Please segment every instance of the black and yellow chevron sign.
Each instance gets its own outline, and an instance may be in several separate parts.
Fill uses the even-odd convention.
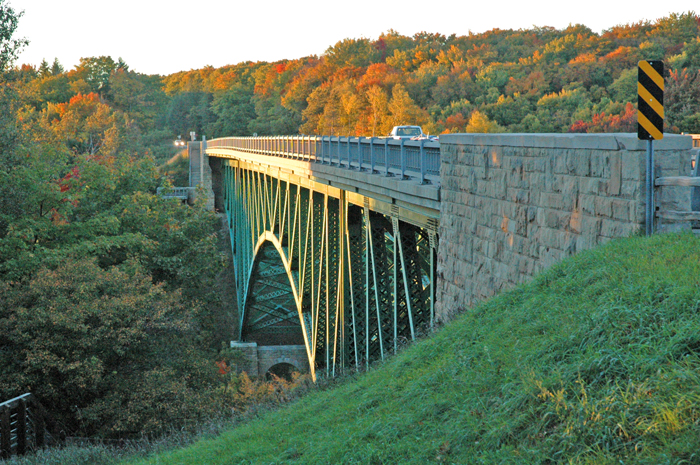
[[[663,133],[664,111],[663,103],[664,83],[663,75],[664,67],[663,62],[659,60],[643,60],[638,63],[638,139],[643,140],[658,140],[663,139]]]

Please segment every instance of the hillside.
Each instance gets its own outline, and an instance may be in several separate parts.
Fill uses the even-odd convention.
[[[693,12],[677,12],[656,20],[613,26],[599,34],[579,23],[560,30],[548,26],[517,30],[495,29],[480,33],[445,36],[436,32],[421,32],[409,37],[390,30],[376,38],[345,39],[328,47],[323,55],[273,62],[246,62],[217,68],[209,67],[172,74],[163,78],[163,90],[170,97],[165,121],[173,134],[186,134],[193,129],[209,137],[294,134],[357,136],[379,136],[388,134],[393,125],[419,124],[430,134],[473,132],[545,133],[588,132],[632,132],[636,130],[637,70],[639,60],[662,60],[665,65],[665,124],[667,133],[700,133],[700,17]]]
[[[690,235],[666,235],[649,238],[631,237],[570,258],[528,283],[474,308],[426,340],[412,346],[398,356],[338,388],[312,394],[289,406],[215,438],[198,442],[194,446],[135,463],[181,464],[290,463],[318,464],[341,463],[698,463],[700,428],[700,240]]]

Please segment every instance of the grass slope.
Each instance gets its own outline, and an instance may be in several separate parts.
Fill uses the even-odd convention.
[[[700,241],[691,235],[660,235],[649,239],[637,237],[618,241],[566,260],[530,282],[472,309],[429,338],[414,345],[376,369],[335,389],[312,394],[291,405],[209,440],[139,462],[151,464],[245,464],[298,463],[302,464],[464,463],[700,463]]]

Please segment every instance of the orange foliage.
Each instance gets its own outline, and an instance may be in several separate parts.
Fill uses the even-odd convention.
[[[637,112],[633,105],[628,102],[622,112],[618,115],[609,115],[604,112],[594,114],[590,122],[586,122],[581,120],[576,121],[569,129],[569,133],[600,133],[623,132],[633,132],[636,130],[637,118]]]
[[[231,370],[231,369],[227,364],[225,360],[221,360],[214,363],[219,367],[218,373],[224,375],[228,374]]]
[[[639,48],[635,47],[620,46],[615,50],[607,54],[600,58],[601,62],[609,66],[622,69],[633,67],[636,65],[639,60]]]
[[[240,78],[237,72],[233,70],[230,70],[216,77],[212,85],[213,90],[217,91],[226,90],[230,88],[234,82],[235,82]]]
[[[92,92],[87,94],[83,94],[79,93],[71,98],[69,102],[57,104],[55,107],[60,117],[62,117],[69,111],[74,111],[83,116],[87,116],[87,114],[92,112],[96,106],[100,103],[100,96],[96,93]]]
[[[596,57],[594,53],[583,53],[574,58],[575,59],[570,60],[569,64],[593,63],[596,61]]]
[[[364,74],[360,79],[357,85],[358,91],[365,90],[376,85],[383,87],[385,90],[397,82],[399,78],[399,72],[394,68],[384,63],[376,63],[369,66]]]
[[[454,132],[463,132],[467,125],[467,121],[465,117],[464,117],[462,113],[457,113],[457,114],[449,116],[445,121],[444,125],[447,131],[451,133]]]

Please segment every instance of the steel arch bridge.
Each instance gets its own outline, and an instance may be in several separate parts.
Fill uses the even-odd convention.
[[[348,149],[347,163],[323,150],[324,142],[339,155],[342,140],[335,141],[338,147],[322,138],[287,138],[288,147],[279,151],[280,138],[260,139],[221,139],[208,142],[206,151],[209,156],[220,158],[221,189],[231,235],[240,320],[239,340],[264,345],[305,345],[312,377],[321,369],[330,377],[347,367],[362,367],[395,352],[405,343],[430,330],[434,322],[434,289],[437,249],[437,211],[420,195],[439,196],[439,186],[430,183],[430,172],[417,181],[404,171],[395,176],[386,168],[380,176],[374,162],[364,162],[362,142],[357,143],[356,163],[352,163],[352,150]],[[398,187],[394,197],[385,195],[392,192],[392,183]],[[420,194],[400,192],[411,188]],[[367,179],[373,179],[374,188],[368,186]]]

